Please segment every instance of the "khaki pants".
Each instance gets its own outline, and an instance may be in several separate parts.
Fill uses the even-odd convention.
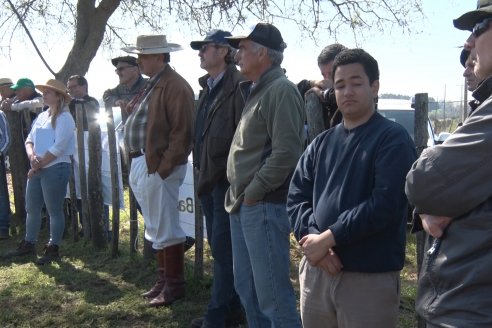
[[[394,328],[397,324],[399,305],[400,282],[399,271],[380,273],[341,272],[335,276],[330,275],[319,268],[311,266],[304,256],[300,263],[299,275],[300,279],[300,306],[303,328]]]

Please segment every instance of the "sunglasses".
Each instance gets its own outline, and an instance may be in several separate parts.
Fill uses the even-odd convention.
[[[199,52],[204,53],[206,52],[209,47],[211,47],[211,46],[216,48],[220,48],[222,46],[212,43],[206,43],[208,44],[204,44],[199,50]]]
[[[472,31],[472,35],[476,38],[477,38],[481,35],[488,30],[489,26],[492,21],[492,18],[489,18],[485,19],[481,22],[476,24],[473,29]]]
[[[121,72],[128,68],[135,67],[133,66],[120,66],[122,67],[117,67],[115,70],[116,73]]]

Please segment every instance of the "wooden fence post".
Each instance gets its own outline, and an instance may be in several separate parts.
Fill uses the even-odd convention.
[[[118,165],[117,161],[119,160],[117,150],[113,112],[112,107],[106,104],[105,108],[108,120],[107,121],[107,127],[109,151],[111,181],[112,191],[112,229],[111,252],[114,259],[118,254],[119,232],[119,223],[120,201],[119,193],[120,189],[118,175]]]
[[[101,172],[102,156],[101,129],[98,121],[94,118],[87,114],[99,112],[99,108],[94,108],[97,104],[93,102],[88,102],[81,105],[86,113],[88,124],[89,137],[88,141],[89,159],[88,178],[89,212],[92,242],[95,249],[101,249],[105,247],[107,242],[107,235],[104,237],[104,217],[103,210],[104,204],[102,194],[102,183]]]
[[[26,219],[25,202],[25,197],[27,181],[27,173],[29,169],[29,161],[26,153],[24,144],[25,140],[23,129],[25,123],[23,123],[23,114],[18,112],[10,111],[5,112],[10,129],[11,135],[11,145],[8,152],[14,196],[15,212],[12,216],[11,231],[18,230],[14,228],[19,226]],[[26,126],[26,131],[31,128]]]
[[[79,182],[81,201],[81,209],[80,213],[82,218],[83,231],[84,239],[89,241],[91,228],[90,227],[89,213],[88,208],[89,204],[88,199],[87,178],[85,164],[85,153],[84,118],[83,110],[82,104],[76,103],[75,107],[76,115],[77,139],[77,144],[79,167]]]
[[[428,123],[428,93],[420,93],[415,95],[415,137],[414,139],[417,150],[418,157],[427,146],[429,136],[427,127]],[[417,262],[418,280],[420,277],[420,273],[425,252],[425,245],[426,235],[425,231],[416,232],[417,252]],[[417,328],[426,328],[425,320],[419,316],[417,316]]]

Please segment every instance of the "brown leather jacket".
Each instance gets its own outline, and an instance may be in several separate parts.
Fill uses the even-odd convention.
[[[185,164],[192,148],[192,132],[194,112],[194,94],[192,89],[188,83],[176,72],[169,65],[165,65],[164,72],[152,91],[150,96],[148,112],[147,131],[145,147],[145,155],[149,175],[158,172],[162,179],[166,178],[176,166]]]

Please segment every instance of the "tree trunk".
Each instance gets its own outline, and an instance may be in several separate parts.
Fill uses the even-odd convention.
[[[70,76],[76,74],[85,75],[103,40],[108,20],[120,4],[121,0],[101,0],[98,6],[95,8],[95,0],[79,0],[77,3],[77,14],[75,36],[74,43],[63,66],[55,77],[60,81],[67,81]]]

